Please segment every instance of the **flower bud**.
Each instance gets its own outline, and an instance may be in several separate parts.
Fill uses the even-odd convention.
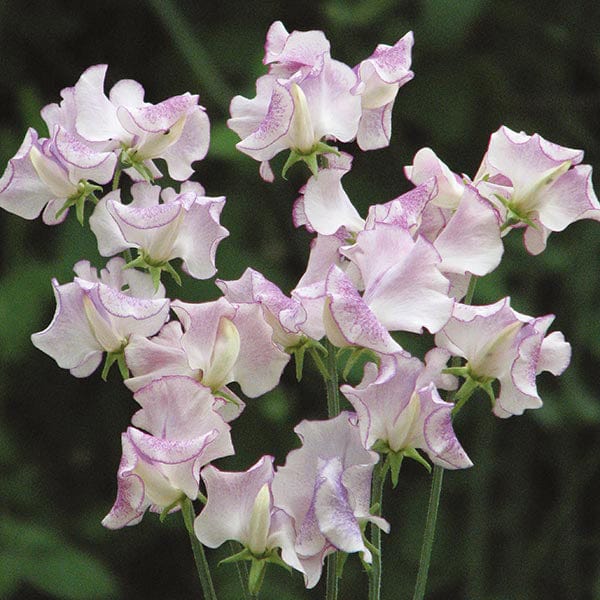
[[[108,352],[120,352],[126,340],[120,338],[113,330],[110,323],[103,318],[88,295],[84,294],[83,299],[83,305],[85,314],[94,335],[99,344]]]
[[[259,556],[265,553],[271,518],[270,509],[271,511],[271,500],[270,495],[269,486],[266,482],[259,491],[255,499],[253,506],[249,524],[248,539],[248,548],[254,555]]]
[[[202,378],[202,383],[213,390],[217,390],[224,386],[227,382],[227,377],[237,360],[240,350],[240,336],[238,330],[231,320],[225,317],[221,317],[220,319],[209,367],[205,371]]]
[[[315,135],[307,99],[303,91],[296,83],[292,83],[290,90],[294,104],[294,112],[291,120],[289,132],[291,143],[291,148],[300,154],[311,154],[315,141]]]

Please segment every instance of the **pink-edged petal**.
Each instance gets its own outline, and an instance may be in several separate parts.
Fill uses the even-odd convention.
[[[361,551],[367,553],[362,536],[360,526],[356,519],[352,508],[349,503],[348,492],[342,481],[342,476],[344,472],[344,467],[339,457],[335,457],[328,460],[321,460],[318,466],[317,486],[315,500],[315,513],[319,530],[336,548],[348,553]]]
[[[503,244],[501,239],[499,215],[489,202],[479,195],[475,188],[468,186],[465,190],[457,209],[446,226],[433,243],[442,260],[439,269],[443,272],[462,274],[469,273],[479,276],[483,276],[491,272],[499,265],[503,252]]]
[[[111,318],[115,332],[119,333],[126,338],[133,334],[137,334],[146,337],[153,335],[158,332],[169,316],[169,299],[153,299],[137,298],[126,295],[105,285],[100,285],[89,293],[97,308],[103,308]]]
[[[257,397],[272,389],[278,384],[283,370],[290,359],[290,355],[283,351],[272,341],[273,331],[271,327],[264,318],[260,306],[253,304],[237,304],[237,310],[233,321],[240,335],[240,350],[238,358],[232,369],[232,378],[239,383],[243,392],[250,397]],[[256,377],[259,372],[261,377]]]
[[[318,175],[310,177],[303,189],[303,196],[297,202],[302,201],[302,211],[309,229],[323,235],[334,235],[340,227],[344,227],[350,232],[356,232],[364,229],[364,221],[360,216],[348,197],[341,184],[341,179],[348,171],[350,165],[342,164],[341,168],[334,167],[320,170]],[[345,155],[350,159],[346,162],[351,163],[351,155]]]
[[[584,218],[589,218],[600,221],[600,205],[593,189],[592,182],[592,167],[588,165],[578,165],[568,171],[558,178],[544,194],[544,202],[538,209],[538,218],[542,225],[552,231],[561,231],[574,221]]]
[[[127,387],[134,392],[152,381],[164,375],[183,375],[197,379],[199,375],[198,370],[191,369],[188,363],[187,356],[181,345],[182,332],[180,323],[175,320],[164,325],[159,334],[150,339],[136,335],[132,336],[125,350],[126,363],[133,376],[124,382]]]
[[[102,525],[110,529],[117,529],[129,525],[134,525],[140,522],[145,511],[151,503],[145,496],[144,484],[141,478],[133,472],[138,461],[134,447],[129,438],[128,433],[123,433],[121,437],[123,452],[117,473],[118,487],[116,500],[108,515],[102,521]]]
[[[235,540],[247,545],[249,538],[249,531],[250,519],[256,497],[263,486],[271,483],[274,473],[272,456],[263,456],[258,462],[245,472],[227,472],[221,471],[212,466],[205,467],[202,471],[202,478],[206,486],[208,502],[194,523],[194,530],[199,540],[208,547],[216,548],[228,540]]]
[[[378,149],[389,146],[391,137],[392,123],[391,117],[393,106],[393,101],[383,106],[376,108],[363,108],[358,130],[357,133],[357,143],[361,150],[366,151]]]
[[[454,406],[452,403],[444,402],[432,383],[428,387],[421,389],[418,393],[421,404],[421,411],[423,415],[423,433],[424,449],[434,463],[447,469],[458,469],[471,467],[473,464],[465,452],[458,440],[452,426],[452,410]]]
[[[583,158],[583,151],[560,146],[547,141],[537,134],[530,136],[522,132],[518,133],[503,125],[499,130],[492,134],[484,162],[489,170],[487,174],[492,175],[499,173],[509,178],[515,188],[524,191],[544,173],[567,161],[577,165]]]
[[[371,56],[361,62],[357,67],[358,75],[361,82],[367,89],[368,94],[372,89],[385,84],[402,86],[413,78],[414,74],[410,69],[412,59],[411,54],[414,43],[414,33],[410,31],[393,45],[379,44]],[[380,104],[363,100],[363,105]]]
[[[5,171],[0,180],[0,207],[23,218],[31,220],[37,218],[46,205],[57,197],[40,178],[29,157],[32,148],[38,146],[38,137],[36,131],[30,128],[27,132],[23,141],[15,156],[9,161]]]
[[[391,330],[402,330],[420,333],[423,327],[434,333],[443,327],[450,317],[454,301],[448,296],[449,282],[438,270],[439,255],[431,244],[419,236],[415,243],[407,230],[383,224],[376,229],[362,232],[358,235],[356,244],[343,252],[353,261],[357,263],[364,278],[369,278],[365,283],[365,292],[362,298],[384,326]],[[386,248],[384,255],[378,250]]]
[[[388,354],[401,351],[401,347],[396,343],[360,295],[350,280],[339,268],[334,265],[330,269],[327,279],[326,288],[327,301],[324,311],[324,324],[327,335],[331,342],[339,347],[354,346],[369,348],[381,353]]]
[[[89,68],[83,73],[75,86],[75,103],[77,111],[76,125],[78,133],[84,138],[90,141],[122,140],[125,133],[117,117],[116,106],[104,95],[104,81],[108,65],[97,65]]]
[[[57,127],[52,138],[52,148],[65,166],[69,174],[69,180],[76,185],[81,180],[87,180],[102,184],[110,182],[113,177],[117,161],[117,155],[113,152],[99,152],[83,142],[79,137],[71,134],[61,127]]]
[[[418,359],[400,354],[396,355],[382,357],[379,369],[371,364],[365,371],[365,376],[359,386],[353,388],[348,385],[343,385],[340,389],[353,406],[357,413],[359,418],[358,422],[365,447],[369,448],[378,440],[386,441],[394,449],[401,449],[406,441],[401,433],[402,439],[398,439],[398,433],[393,426],[410,401],[411,397],[415,390],[417,379],[423,370],[423,365]]]
[[[405,176],[415,185],[424,183],[432,177],[435,177],[437,182],[437,193],[432,200],[439,207],[455,209],[463,195],[464,188],[464,184],[460,177],[451,171],[446,164],[439,159],[432,149],[428,148],[423,148],[415,154],[412,165],[404,167]]]
[[[137,390],[133,397],[143,407],[131,417],[133,425],[146,431],[154,436],[170,440],[192,440],[216,431],[217,436],[203,456],[207,463],[219,457],[234,454],[229,433],[229,427],[214,409],[214,398],[209,388],[189,377],[173,375],[174,376],[164,376]]]
[[[200,369],[204,371],[210,367],[219,328],[220,318],[226,318],[232,321],[237,311],[225,298],[221,298],[217,301],[199,304],[185,303],[177,300],[172,302],[171,306],[182,324],[185,332],[181,339],[181,345],[186,353],[190,369]]]
[[[267,33],[263,63],[268,64],[276,62],[289,67],[295,71],[303,66],[314,67],[322,58],[323,54],[328,54],[330,50],[330,45],[323,32],[318,30],[306,31],[293,31],[290,35],[281,21],[276,21],[270,27]]]
[[[351,94],[350,89],[356,84],[356,75],[348,66],[340,62],[326,57],[323,68],[318,77],[309,77],[302,82],[302,90],[306,96],[314,129],[315,141],[324,136],[330,136],[342,142],[348,142],[355,138],[361,114],[360,97]]]
[[[561,375],[570,363],[571,355],[571,347],[569,343],[565,341],[564,336],[561,332],[553,332],[544,338],[541,347],[536,370],[538,374],[544,371],[548,371],[557,376]]]
[[[95,207],[93,212],[89,219],[90,227],[96,237],[98,244],[98,251],[103,256],[113,256],[133,246],[125,239],[119,226],[108,209],[109,203],[115,202],[120,204],[120,190],[116,190],[111,192],[101,199]]]
[[[92,373],[98,365],[104,350],[93,333],[83,308],[83,298],[85,293],[79,285],[74,282],[61,285],[54,279],[52,283],[57,306],[53,319],[46,329],[31,336],[32,344],[53,358],[61,368],[75,369],[74,376],[85,377]]]
[[[135,107],[139,107],[145,104],[144,99],[145,92],[143,86],[139,83],[130,79],[124,79],[118,81],[111,89],[109,93],[109,99],[112,104],[116,106]]]
[[[184,127],[177,141],[160,154],[160,158],[166,160],[169,174],[172,178],[178,181],[183,181],[189,178],[193,173],[192,163],[204,158],[208,152],[210,137],[210,125],[208,117],[203,107],[197,106],[187,115]]]
[[[217,248],[220,242],[229,235],[229,231],[219,224],[220,215],[225,203],[225,197],[211,198],[195,196],[193,202],[187,207],[175,241],[173,246],[172,255],[183,258],[183,269],[191,276],[198,279],[207,279],[213,276],[216,272],[215,260]]]
[[[297,300],[288,297],[275,285],[258,272],[248,267],[239,280],[231,281],[217,280],[216,283],[228,300],[234,303],[258,303],[263,307],[266,321],[271,325],[273,331],[273,340],[284,348],[291,346],[298,342],[300,329],[307,319],[306,312]]]
[[[375,229],[379,223],[398,226],[413,233],[417,231],[421,232],[420,227],[424,211],[437,191],[435,179],[429,179],[424,183],[394,199],[384,204],[372,205],[369,209],[365,229]]]
[[[155,134],[163,134],[170,129],[195,106],[197,106],[198,96],[186,93],[181,95],[169,98],[155,105],[150,104],[134,107],[120,106],[117,110],[117,115],[123,127],[132,134],[148,133]]]
[[[270,94],[267,109],[257,127],[248,135],[243,138],[236,146],[240,150],[258,160],[263,161],[270,160],[280,151],[289,146],[285,137],[288,132],[294,111],[294,104],[291,94],[285,87],[273,80],[265,90],[259,89],[260,79],[257,83],[257,91]],[[231,106],[232,119],[228,121],[228,126],[237,132],[247,130],[243,120],[250,118],[254,125],[256,118],[255,114],[250,113],[250,117],[246,117],[241,113],[239,117],[235,115],[248,109],[246,101],[242,107],[237,106],[242,102],[236,102],[235,97]],[[237,124],[242,121],[241,127]]]

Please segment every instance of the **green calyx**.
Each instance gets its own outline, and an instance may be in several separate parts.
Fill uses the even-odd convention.
[[[310,151],[306,153],[300,152],[294,149],[291,149],[290,154],[283,167],[282,172],[282,178],[287,179],[286,174],[290,167],[299,162],[304,162],[308,167],[312,174],[312,175],[316,176],[319,168],[318,161],[319,156],[332,153],[340,157],[340,153],[336,147],[328,145],[324,142],[319,141],[314,145]]]
[[[151,276],[154,286],[155,291],[157,291],[159,287],[161,279],[161,273],[164,271],[169,273],[178,286],[182,285],[181,277],[169,262],[170,261],[157,262],[159,261],[153,261],[145,252],[141,251],[136,258],[127,263],[123,268],[125,269],[132,268],[141,268],[147,270]]]
[[[510,201],[506,198],[499,194],[493,194],[498,200],[507,210],[506,220],[501,227],[501,232],[513,226],[521,224],[525,224],[538,230],[538,227],[529,216],[519,209],[514,202]]]
[[[254,555],[246,546],[243,550],[219,562],[219,566],[222,564],[228,564],[238,562],[244,560],[251,561],[250,570],[248,580],[248,589],[250,594],[254,595],[258,594],[263,582],[266,571],[267,564],[270,563],[277,565],[285,569],[291,574],[292,568],[282,560],[276,548],[267,551],[260,555]]]
[[[473,373],[469,364],[462,367],[451,367],[443,370],[443,374],[450,374],[464,378],[464,382],[454,396],[455,406],[452,411],[453,417],[471,397],[478,388],[484,390],[490,399],[493,407],[495,403],[495,392],[493,388],[494,377],[482,376]]]
[[[63,213],[73,206],[76,206],[76,213],[78,221],[83,227],[84,224],[84,212],[86,200],[90,200],[93,204],[97,204],[98,200],[95,195],[96,192],[101,192],[103,188],[90,182],[82,179],[77,186],[77,192],[67,199],[60,209],[55,213],[55,218],[59,219]]]
[[[120,167],[123,169],[134,168],[143,178],[147,182],[153,182],[154,178],[150,170],[138,156],[137,158],[137,150],[122,145],[121,153],[119,159]]]
[[[396,489],[399,479],[399,475],[403,460],[406,457],[414,460],[420,464],[431,474],[431,466],[423,456],[413,447],[404,448],[397,451],[393,450],[385,440],[377,440],[370,449],[379,453],[389,466],[392,484],[392,488]],[[371,507],[372,515],[374,510],[377,510],[377,507]]]
[[[328,355],[327,349],[317,341],[311,338],[306,337],[302,337],[298,343],[293,346],[290,346],[284,349],[288,354],[293,355],[295,360],[296,374],[297,382],[301,381],[303,373],[304,358],[306,353],[310,355],[317,368],[325,380],[329,379],[329,374],[326,366],[322,359]]]
[[[349,351],[349,354],[342,372],[342,377],[347,381],[351,371],[356,365],[362,365],[363,369],[366,362],[371,362],[375,364],[379,367],[381,361],[379,356],[377,353],[370,349],[362,347],[350,346],[342,350],[343,353]]]
[[[115,352],[107,352],[105,361],[101,376],[104,381],[107,381],[108,374],[112,365],[116,362],[118,366],[121,376],[125,379],[129,378],[129,371],[125,361],[124,346],[121,349]]]

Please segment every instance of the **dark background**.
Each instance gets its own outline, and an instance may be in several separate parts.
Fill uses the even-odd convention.
[[[29,125],[45,131],[38,112],[92,64],[109,63],[108,86],[124,77],[141,81],[152,103],[186,91],[198,93],[212,121],[212,143],[208,158],[197,165],[197,178],[212,196],[227,195],[222,221],[232,234],[218,248],[219,277],[233,279],[250,265],[289,292],[305,268],[310,236],[291,225],[291,205],[306,175],[296,166],[287,181],[267,185],[258,177],[258,163],[235,151],[236,136],[225,128],[230,98],[237,93],[253,98],[255,78],[261,73],[264,36],[271,22],[281,19],[288,29],[323,29],[332,43],[332,56],[353,65],[369,55],[378,42],[392,44],[412,28],[416,40],[413,56],[415,79],[400,91],[395,105],[392,144],[388,149],[362,154],[353,145],[354,168],[343,184],[363,215],[370,204],[389,200],[410,188],[401,171],[420,147],[429,146],[455,171],[475,174],[491,133],[502,124],[586,151],[586,162],[600,167],[600,5],[594,1],[565,2],[508,0],[493,3],[477,0],[283,2],[160,0],[58,2],[0,0],[0,172],[19,146]],[[84,256],[101,268],[94,237],[70,216],[64,225],[52,228],[2,212],[0,220],[0,599],[200,598],[190,551],[178,514],[161,525],[155,515],[147,515],[140,525],[112,533],[99,524],[114,501],[121,432],[126,428],[136,405],[114,372],[104,384],[98,374],[77,381],[29,343],[29,335],[46,327],[55,309],[49,278],[71,281],[73,264]],[[492,417],[484,397],[473,400],[456,421],[457,433],[476,467],[446,474],[428,592],[431,600],[582,599],[600,598],[600,407],[599,230],[596,222],[580,222],[551,237],[548,250],[538,258],[527,255],[516,232],[507,238],[504,265],[478,285],[475,303],[488,303],[510,294],[516,309],[531,315],[556,313],[555,325],[573,345],[573,363],[562,378],[542,375],[538,380],[544,408],[504,421]],[[324,390],[317,376],[308,372],[299,387],[289,366],[279,389],[251,402],[232,430],[238,456],[220,462],[220,467],[244,470],[264,453],[275,454],[279,465],[297,442],[291,428],[303,418],[325,418]],[[385,491],[384,512],[394,527],[384,541],[383,599],[409,599],[414,583],[430,478],[416,463],[404,465],[398,489]],[[301,577],[270,568],[261,599],[322,598],[321,588],[305,593]],[[208,552],[217,586],[223,598],[239,598],[233,566],[215,567],[224,552]],[[349,558],[340,598],[365,598],[367,585],[357,558]],[[194,302],[218,297],[214,283],[186,280],[182,289],[169,288],[171,296]]]

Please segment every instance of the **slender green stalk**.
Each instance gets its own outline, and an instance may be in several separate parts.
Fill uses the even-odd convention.
[[[338,374],[337,367],[337,348],[332,345],[327,339],[324,345],[327,350],[326,364],[328,377],[325,380],[327,396],[328,417],[332,418],[338,415],[340,411]],[[337,553],[335,552],[327,556],[326,600],[337,600],[338,594],[337,559]]]
[[[326,587],[326,600],[337,600],[339,587],[338,585],[337,568],[337,551],[327,557]]]
[[[118,189],[120,181],[120,178],[122,171],[121,167],[118,163],[113,177],[112,184],[112,191],[116,191]]]
[[[441,493],[443,478],[443,468],[435,464],[433,471],[433,475],[425,527],[416,582],[414,591],[413,600],[423,600],[426,588],[436,526],[438,510]],[[478,277],[472,276],[469,282],[467,292],[463,300],[463,304],[471,304],[474,294]],[[475,390],[473,389],[464,390],[463,395],[460,399],[461,407]],[[450,402],[453,398],[452,393],[448,399]],[[462,388],[458,392],[463,392]]]
[[[441,466],[435,465],[433,471],[432,485],[429,500],[426,524],[421,552],[417,577],[413,598],[413,600],[423,600],[427,583],[431,555],[435,533],[436,523],[443,478],[444,470]]]
[[[181,502],[181,509],[184,522],[189,535],[195,562],[197,570],[204,596],[204,600],[217,600],[216,592],[213,585],[209,567],[202,545],[195,534],[193,524],[195,516],[194,508],[192,502],[189,498],[185,497]]]
[[[373,556],[369,578],[369,591],[368,600],[380,600],[381,588],[381,529],[372,522],[370,526],[371,536],[371,543],[374,548],[372,552]],[[372,483],[371,502],[371,506],[376,508],[375,516],[381,516],[382,512],[383,490],[389,467],[389,460],[382,458],[379,463],[374,467]]]
[[[324,343],[328,353],[326,359],[326,363],[328,378],[325,380],[327,396],[328,416],[330,418],[337,416],[340,412],[339,389],[339,385],[337,367],[337,348],[333,346],[328,340]]]

